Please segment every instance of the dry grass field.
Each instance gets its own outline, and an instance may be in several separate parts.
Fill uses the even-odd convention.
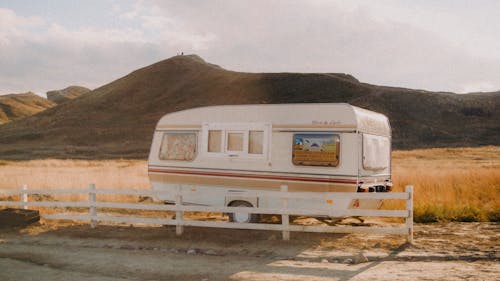
[[[42,221],[23,228],[0,228],[0,280],[135,280],[336,280],[495,280],[500,272],[498,239],[500,235],[498,223],[484,222],[463,223],[446,220],[498,220],[499,208],[498,195],[500,187],[500,147],[437,149],[393,152],[393,162],[395,189],[400,190],[407,184],[415,185],[415,221],[445,221],[431,224],[415,224],[413,245],[405,244],[405,238],[399,235],[307,233],[293,233],[290,241],[280,241],[278,232],[188,227],[181,237],[176,236],[174,227],[148,225],[132,227],[126,224],[100,224],[95,228],[90,228],[87,222],[65,221]],[[35,189],[68,188],[82,188],[93,182],[100,188],[149,188],[146,161],[33,160],[0,162],[0,189],[13,189],[24,183]],[[152,212],[140,211],[141,216],[167,215]],[[388,202],[387,208],[402,207],[398,202]],[[133,197],[116,197],[112,200],[138,200]],[[376,221],[378,225],[390,222]]]
[[[393,167],[394,189],[398,191],[403,189],[405,185],[410,184],[415,186],[415,222],[456,221],[499,221],[500,213],[500,147],[488,146],[477,148],[453,148],[399,151],[393,152]],[[145,161],[127,160],[108,160],[98,161],[76,160],[52,160],[15,161],[0,161],[0,189],[18,188],[21,184],[26,183],[33,189],[84,188],[90,183],[94,183],[100,188],[147,189],[149,185],[147,174],[147,165]],[[387,202],[386,207],[391,208],[401,207],[402,202]],[[119,200],[129,200],[132,198],[113,198]],[[75,194],[72,199],[77,199]]]
[[[416,222],[433,222],[441,220],[462,221],[499,221],[500,211],[500,147],[491,146],[476,148],[449,148],[403,151],[394,151],[393,156],[393,179],[396,192],[409,183],[415,186],[415,203],[414,213]]]
[[[129,160],[62,160],[48,159],[46,160],[16,161],[0,161],[0,189],[18,188],[23,184],[27,184],[30,189],[82,189],[87,188],[90,183],[94,183],[97,188],[106,189],[146,189],[150,188],[149,181],[147,174],[147,161]],[[51,195],[49,199],[78,201],[87,199],[87,195],[81,194],[75,194],[73,195]],[[99,195],[99,200],[128,201],[136,201],[138,197],[132,196],[104,195]],[[15,200],[19,197],[11,196],[11,199]]]

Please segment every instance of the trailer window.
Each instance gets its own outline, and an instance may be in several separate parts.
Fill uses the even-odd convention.
[[[293,146],[292,161],[294,165],[315,166],[337,166],[339,163],[339,159],[340,137],[335,134],[324,134],[316,133],[310,134],[303,133],[305,134],[294,134],[293,139]]]
[[[242,132],[228,132],[227,137],[227,150],[230,151],[243,151],[243,147],[244,133]]]
[[[388,168],[390,165],[390,154],[391,156],[390,147],[390,139],[387,137],[371,135],[367,134],[363,134],[363,168],[366,170],[382,170]]]
[[[251,131],[253,130],[249,131],[248,154],[263,154],[263,149],[264,131]]]
[[[222,131],[220,130],[209,130],[208,133],[208,152],[221,152],[222,144]]]
[[[160,152],[159,158],[162,160],[177,160],[190,161],[194,159],[196,155],[196,133],[186,133],[172,132],[170,133],[165,133],[163,136]]]
[[[217,158],[226,157],[238,157],[232,159],[247,159],[262,160],[268,157],[271,134],[271,124],[261,123],[204,123],[202,129],[202,153],[208,156]]]

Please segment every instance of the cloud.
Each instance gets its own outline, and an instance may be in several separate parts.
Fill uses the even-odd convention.
[[[482,52],[472,53],[470,48],[461,48],[462,37],[455,42],[445,35],[446,29],[440,28],[441,33],[432,32],[428,28],[430,24],[418,25],[415,18],[404,22],[405,15],[411,15],[411,10],[400,7],[393,7],[397,16],[380,12],[388,5],[387,1],[383,2],[378,9],[372,9],[375,5],[357,2],[323,1],[278,1],[213,1],[209,2],[175,1],[157,1],[158,7],[171,14],[176,22],[185,22],[196,32],[209,31],[215,33],[217,39],[212,43],[211,48],[200,52],[203,56],[216,63],[231,69],[246,71],[327,72],[349,72],[365,82],[387,85],[448,91],[460,91],[473,88],[463,85],[484,85],[485,81],[494,87],[500,88],[500,58],[497,52],[488,53]],[[440,13],[429,13],[421,21],[439,23],[448,20],[440,18]]]
[[[189,22],[172,17],[168,10],[163,10],[156,5],[145,5],[142,1],[138,1],[128,10],[120,14],[120,17],[130,20],[137,20],[140,24],[141,30],[143,30],[151,41],[150,43],[156,43],[169,46],[173,48],[184,48],[196,51],[209,48],[210,43],[217,38],[213,33],[200,30],[194,30],[190,28]]]
[[[0,84],[2,93],[32,90],[42,92],[77,84],[93,88],[118,78],[135,69],[174,55],[178,52],[197,53],[209,61],[233,70],[253,72],[336,72],[351,73],[364,82],[385,85],[458,92],[500,89],[500,55],[493,51],[500,43],[500,38],[489,35],[499,32],[500,20],[490,16],[484,7],[473,13],[474,18],[464,20],[458,15],[467,15],[468,6],[456,4],[460,9],[449,6],[433,8],[435,4],[414,4],[405,8],[405,2],[383,1],[374,3],[361,1],[284,1],[280,0],[258,1],[187,1],[136,1],[129,5],[125,2],[111,2],[109,9],[112,24],[94,24],[75,28],[58,19],[21,16],[12,10],[0,8]],[[480,17],[487,26],[484,34],[476,22]],[[477,44],[467,41],[468,37],[477,39]]]
[[[167,17],[156,13],[150,8],[143,8],[131,11],[136,13],[136,22],[126,27],[99,28],[91,27],[85,27],[77,29],[70,29],[56,22],[52,22],[36,17],[25,17],[18,15],[12,10],[0,8],[0,77],[1,93],[32,91],[39,93],[44,93],[49,90],[62,88],[74,84],[95,88],[121,76],[135,69],[173,55],[181,49],[199,50],[204,48],[213,38],[213,34],[199,34],[191,32],[178,25]],[[122,13],[122,9],[115,9],[115,13]]]
[[[44,24],[44,22],[41,18],[35,17],[18,17],[12,10],[4,9],[0,9],[0,46],[4,47],[12,44],[18,39],[22,39],[24,30],[29,30],[40,26]]]

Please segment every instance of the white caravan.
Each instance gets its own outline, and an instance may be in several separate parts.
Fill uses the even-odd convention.
[[[213,106],[197,108],[170,113],[161,118],[154,133],[148,164],[149,178],[154,190],[167,192],[158,198],[170,204],[175,201],[175,192],[178,187],[192,192],[184,195],[183,200],[186,204],[217,206],[255,206],[267,208],[280,208],[280,198],[263,198],[242,196],[247,190],[280,190],[280,186],[287,185],[290,192],[304,191],[313,192],[386,192],[391,190],[391,131],[387,116],[346,104],[324,103],[320,104],[270,104]],[[377,209],[383,201],[374,199],[352,200],[334,200],[304,199],[290,199],[289,207],[328,208],[332,210],[359,209]],[[243,214],[230,214],[230,220],[240,222],[254,222],[258,216]]]

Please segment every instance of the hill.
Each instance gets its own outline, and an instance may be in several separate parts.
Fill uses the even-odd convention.
[[[75,98],[80,96],[83,94],[90,92],[91,90],[87,88],[79,86],[70,86],[66,88],[61,90],[56,90],[50,91],[46,93],[47,97],[47,99],[55,103],[59,104]]]
[[[0,125],[11,121],[20,119],[34,114],[44,110],[51,107],[56,104],[31,92],[15,94],[0,95]]]
[[[18,121],[0,126],[0,158],[10,159],[54,157],[69,158],[145,158],[148,153],[153,130],[156,123],[165,113],[199,106],[228,104],[327,102],[345,102],[386,114],[390,119],[393,130],[393,147],[399,149],[431,147],[498,145],[500,141],[500,95],[496,93],[479,93],[464,95],[370,85],[359,81],[347,74],[320,73],[246,73],[229,71],[206,62],[197,55],[173,57],[138,70],[82,96]]]

